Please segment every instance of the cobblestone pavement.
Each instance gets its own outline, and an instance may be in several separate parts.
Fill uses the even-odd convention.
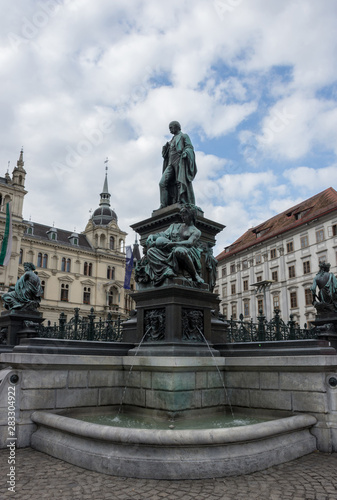
[[[174,481],[138,479],[115,477],[88,471],[61,461],[29,448],[16,450],[16,493],[8,491],[6,481],[9,470],[7,450],[0,450],[0,496],[1,500],[11,498],[26,500],[54,499],[61,500],[99,500],[103,499],[122,500],[213,500],[217,499],[258,500],[337,500],[337,454],[328,454],[316,452],[291,462],[270,468],[264,471],[242,476],[215,479]]]

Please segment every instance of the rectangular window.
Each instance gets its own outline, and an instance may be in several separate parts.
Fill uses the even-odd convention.
[[[287,248],[287,253],[290,253],[294,251],[294,246],[293,241],[289,241],[291,242],[288,242],[286,246]]]
[[[248,317],[250,316],[250,312],[249,301],[244,301],[244,317]]]
[[[230,267],[230,273],[235,273],[235,264],[231,264]]]
[[[319,243],[323,241],[324,241],[324,229],[321,229],[316,231],[316,242]]]
[[[237,318],[237,308],[236,304],[233,304],[232,307],[232,318],[235,319]]]
[[[333,224],[335,225],[332,225],[332,235],[335,236],[337,235],[337,224]]]
[[[84,287],[83,298],[83,303],[86,304],[90,304],[90,287]]]
[[[312,305],[313,298],[312,293],[310,289],[311,288],[307,288],[306,290],[305,288],[305,305],[308,306]]]
[[[271,249],[270,252],[270,257],[271,259],[275,259],[276,257],[276,249],[274,248],[275,249]]]
[[[69,287],[69,285],[67,284],[62,284],[61,287],[61,295],[60,300],[63,301],[68,301]]]
[[[273,281],[278,282],[278,271],[276,270],[277,271],[272,271],[271,276]]]
[[[262,260],[261,254],[258,254],[255,259],[256,264],[260,264]]]
[[[311,272],[310,267],[310,261],[304,261],[303,264],[303,273],[306,274],[310,273]]]
[[[226,266],[223,266],[222,269],[222,275],[224,278],[227,274],[227,270]]]
[[[232,284],[231,285],[231,292],[232,296],[234,294],[236,294],[236,284],[234,283]]]
[[[261,298],[262,299],[258,299],[258,313],[260,314],[262,313],[263,315],[264,311],[264,308],[263,299]]]
[[[223,286],[222,289],[222,295],[223,297],[227,297],[227,286]]]
[[[279,295],[274,295],[273,298],[273,309],[276,310],[274,309],[279,309]]]
[[[292,265],[288,267],[288,274],[289,278],[294,278],[295,276],[295,267],[296,266]]]
[[[248,291],[249,284],[248,280],[243,280],[243,289],[244,291]]]
[[[308,239],[308,235],[305,235],[300,238],[300,242],[301,248],[305,248],[309,246]]]
[[[321,255],[323,256],[320,256],[318,260],[320,264],[322,262],[326,262],[326,255]]]
[[[293,308],[297,308],[297,295],[296,291],[294,292],[290,292],[290,307]]]
[[[244,260],[242,263],[242,269],[247,269],[248,267],[248,260]]]
[[[225,318],[227,318],[228,310],[227,306],[223,306],[222,312]]]
[[[262,280],[262,275],[258,275],[260,276],[257,276],[256,280],[257,282],[261,282]]]

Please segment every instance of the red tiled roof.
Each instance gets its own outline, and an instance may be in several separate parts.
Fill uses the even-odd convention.
[[[239,238],[216,257],[218,261],[233,255],[246,249],[276,236],[280,234],[291,230],[330,212],[337,210],[337,192],[331,186],[329,188],[291,208],[290,208],[259,225],[250,229]]]

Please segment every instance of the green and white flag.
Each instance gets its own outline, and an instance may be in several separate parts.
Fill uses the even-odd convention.
[[[11,202],[6,203],[6,218],[5,229],[0,255],[0,266],[4,266],[8,265],[10,259],[12,247],[12,223],[11,206]]]

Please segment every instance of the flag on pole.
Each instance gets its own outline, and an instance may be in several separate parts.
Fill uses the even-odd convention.
[[[133,256],[132,247],[130,246],[126,246],[126,261],[125,272],[124,289],[130,289],[131,273],[132,275],[133,265]]]
[[[7,266],[9,262],[11,254],[12,246],[12,221],[11,206],[11,202],[7,202],[6,207],[6,217],[5,230],[1,248],[0,255],[0,266]]]

